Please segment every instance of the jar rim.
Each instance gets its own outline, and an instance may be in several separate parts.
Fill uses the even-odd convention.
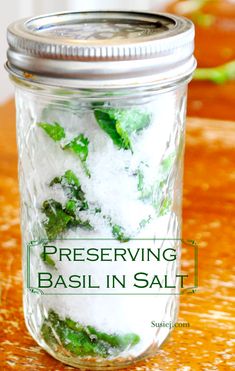
[[[77,87],[82,86],[97,87],[101,86],[105,88],[125,86],[137,86],[145,84],[168,83],[179,79],[192,73],[195,68],[195,60],[193,56],[195,31],[193,23],[185,18],[165,13],[155,13],[111,11],[71,12],[57,13],[20,20],[13,23],[8,27],[8,70],[19,77],[26,72],[42,83],[48,82],[53,85],[55,80],[59,81],[64,86]],[[113,32],[114,38],[105,37],[96,39],[96,35],[109,35]],[[81,32],[82,27],[86,30],[85,37]],[[100,34],[99,30],[106,31]],[[93,37],[90,41],[89,37]]]

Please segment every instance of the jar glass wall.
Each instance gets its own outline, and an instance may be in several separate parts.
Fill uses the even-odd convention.
[[[127,251],[132,248],[149,249],[156,247],[156,238],[174,239],[170,242],[170,247],[180,249],[182,181],[187,81],[167,89],[136,92],[110,91],[104,94],[94,90],[80,91],[30,86],[15,79],[19,162],[19,174],[21,198],[21,221],[24,249],[23,260],[25,280],[24,307],[27,326],[34,339],[47,351],[61,361],[77,367],[85,366],[91,369],[102,369],[108,366],[112,369],[121,368],[137,360],[154,355],[171,331],[169,327],[153,327],[152,321],[174,323],[177,317],[178,305],[178,286],[176,275],[179,270],[179,257],[172,262],[161,260],[161,274],[171,276],[175,285],[166,295],[157,295],[161,290],[156,288],[153,295],[139,295],[141,291],[131,292],[135,295],[64,295],[55,295],[43,295],[27,288],[28,268],[32,277],[45,269],[53,275],[69,276],[71,264],[62,261],[56,256],[43,257],[43,244],[37,241],[63,239],[59,245],[65,248],[69,246],[67,240],[77,238],[89,238],[78,245],[86,250],[96,246],[94,240],[108,238],[102,242],[102,248],[114,247]],[[143,263],[138,259],[135,265],[123,256],[116,257],[115,274],[126,273],[143,272]],[[83,262],[83,274],[99,276],[110,269],[110,262],[101,264],[97,263],[90,268],[89,264]],[[36,242],[37,246],[29,263],[28,259],[28,246]],[[156,273],[156,261],[148,262],[148,275]],[[169,247],[169,241],[162,241],[160,248]],[[150,239],[143,245],[137,245],[140,239]],[[77,289],[81,294],[83,289]]]
[[[195,68],[194,49],[194,25],[186,19],[167,14],[109,11],[58,13],[14,22],[8,29],[8,58],[7,67],[16,89],[17,132],[18,142],[24,277],[24,308],[27,327],[36,341],[54,357],[65,363],[85,369],[118,369],[155,354],[168,336],[177,317],[178,301],[183,279],[180,272],[182,179],[187,85]]]

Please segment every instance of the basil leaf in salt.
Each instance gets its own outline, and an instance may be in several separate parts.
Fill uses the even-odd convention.
[[[159,211],[159,216],[163,216],[167,214],[169,212],[172,205],[172,201],[170,197],[166,196],[161,203]]]
[[[82,189],[79,180],[72,170],[67,170],[63,176],[54,178],[49,185],[52,186],[55,184],[60,184],[64,190],[69,199],[66,205],[66,209],[71,212],[76,210],[77,209],[81,211],[83,210],[87,210],[88,208],[88,204],[85,197],[85,194]]]
[[[80,134],[80,135],[76,137],[62,148],[65,150],[69,150],[71,151],[78,156],[81,162],[83,167],[86,174],[86,175],[90,177],[90,173],[88,169],[86,164],[86,160],[88,156],[89,150],[88,151],[89,142],[88,138],[87,138],[82,134]]]
[[[121,242],[127,242],[131,239],[130,238],[126,236],[124,228],[116,224],[112,225],[111,223],[112,229],[112,233],[115,238]]]
[[[159,216],[163,216],[169,212],[172,204],[172,201],[168,194],[165,194],[165,188],[166,186],[175,161],[175,153],[172,153],[163,159],[159,167],[157,179],[156,179],[155,183],[147,187],[145,186],[144,177],[144,166],[148,166],[142,162],[138,170],[137,174],[138,178],[137,188],[140,193],[140,199],[153,205]]]
[[[59,141],[65,138],[65,133],[64,128],[57,123],[51,124],[45,122],[41,122],[37,124],[40,127],[46,132],[49,137],[55,141]]]
[[[132,150],[131,135],[139,132],[145,128],[150,124],[151,118],[150,114],[146,111],[135,108],[126,109],[104,108],[95,108],[96,106],[94,104],[94,114],[97,122],[101,128],[103,130],[109,135],[113,142],[118,148],[122,148],[126,150]]]
[[[46,215],[47,219],[44,220],[43,223],[47,236],[50,240],[52,240],[56,239],[56,237],[67,229],[69,222],[71,222],[73,218],[72,216],[66,213],[60,203],[52,199],[50,200],[44,201],[42,208],[42,212]]]
[[[89,140],[82,134],[80,134],[71,141],[61,148],[64,150],[70,150],[78,156],[82,164],[84,170],[87,176],[90,177],[90,173],[88,169],[86,164],[86,160],[88,156],[89,150],[88,151]],[[57,123],[52,124],[44,122],[39,122],[37,125],[43,129],[47,134],[50,138],[57,142],[58,141],[60,141],[66,137],[64,128]]]
[[[43,252],[40,255],[41,258],[45,264],[54,268],[56,265],[55,261],[47,254]]]
[[[131,238],[127,236],[124,228],[121,226],[117,224],[114,224],[111,217],[106,215],[103,215],[103,218],[107,220],[109,224],[112,229],[112,233],[113,237],[121,242],[128,242],[130,239]]]
[[[84,221],[77,216],[75,212],[77,210],[68,210],[67,205],[64,207],[58,202],[52,199],[46,201],[43,203],[42,212],[46,215],[47,219],[44,220],[43,223],[45,229],[49,240],[55,240],[59,234],[64,232],[73,227],[79,227],[91,230],[93,229],[88,220]]]
[[[106,358],[114,354],[124,350],[128,347],[131,347],[139,343],[140,337],[134,333],[130,333],[122,335],[114,334],[109,334],[102,332],[91,326],[85,326],[69,318],[62,320],[57,313],[52,310],[50,310],[48,314],[48,318],[45,319],[41,329],[41,333],[44,340],[52,349],[63,351],[66,355],[69,350],[70,353],[81,357],[94,356],[98,356],[104,358]]]

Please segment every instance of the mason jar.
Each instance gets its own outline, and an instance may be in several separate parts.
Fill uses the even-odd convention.
[[[179,291],[181,287],[178,281],[180,268],[182,179],[187,88],[196,64],[193,56],[194,42],[194,26],[189,20],[172,15],[130,12],[104,12],[99,11],[50,14],[17,21],[8,27],[8,61],[6,67],[15,86],[21,208],[21,223],[23,248],[24,296],[24,311],[27,328],[37,343],[55,358],[67,364],[91,370],[118,369],[156,354],[170,332],[172,326],[157,326],[156,323],[175,323],[177,316]]]

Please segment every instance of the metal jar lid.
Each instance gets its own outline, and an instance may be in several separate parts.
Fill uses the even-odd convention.
[[[91,87],[102,88],[134,86],[158,84],[167,85],[191,75],[196,65],[193,55],[194,47],[194,27],[191,21],[184,18],[169,14],[109,11],[73,12],[57,13],[20,20],[13,23],[8,27],[8,40],[9,46],[7,67],[10,73],[21,78],[27,78],[35,82],[44,83],[49,85],[86,88]]]

